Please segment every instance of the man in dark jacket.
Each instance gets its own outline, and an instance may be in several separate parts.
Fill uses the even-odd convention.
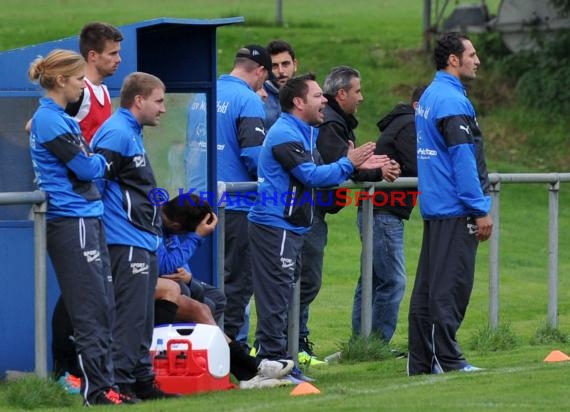
[[[404,294],[406,282],[405,261],[403,246],[404,242],[404,219],[408,220],[415,203],[415,195],[394,196],[396,190],[399,195],[406,192],[401,189],[384,189],[374,197],[379,201],[374,202],[373,245],[372,323],[372,333],[389,343],[395,331],[400,304]],[[410,103],[399,103],[385,116],[377,124],[381,133],[376,146],[376,154],[383,154],[397,161],[401,168],[401,177],[417,177],[416,144],[415,112],[419,99],[426,87],[422,86],[414,89]],[[353,304],[352,321],[353,336],[361,334],[361,276],[357,282]],[[358,210],[358,224],[362,233],[362,209]]]
[[[327,99],[327,104],[324,110],[324,121],[319,127],[319,136],[317,140],[317,148],[325,164],[333,163],[347,154],[350,142],[354,144],[356,139],[354,131],[358,124],[355,114],[358,106],[363,100],[360,83],[360,72],[348,66],[341,66],[332,69],[325,79],[323,90]],[[327,233],[328,229],[325,220],[325,213],[336,213],[343,208],[337,204],[343,202],[336,198],[333,192],[321,193],[319,198],[323,200],[322,204],[317,205],[311,230],[306,234],[303,244],[301,263],[297,269],[301,277],[300,304],[299,353],[301,363],[316,363],[311,343],[308,338],[309,332],[307,325],[310,304],[316,297],[321,287],[324,252],[327,240]],[[381,169],[371,170],[356,170],[349,178],[359,181],[380,181],[383,177],[390,182],[399,176],[399,167],[397,163],[391,162],[386,158]]]

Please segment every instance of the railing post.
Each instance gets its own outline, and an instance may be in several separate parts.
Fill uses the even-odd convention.
[[[218,182],[218,196],[217,200],[218,208],[218,233],[217,240],[218,251],[217,260],[218,264],[217,283],[219,289],[224,292],[225,262],[225,211],[226,201],[220,201],[220,199],[227,199],[227,196],[224,195],[226,191],[226,186],[225,182]],[[222,312],[219,322],[219,327],[224,331],[224,315]]]
[[[492,235],[489,241],[489,324],[492,329],[499,327],[499,251],[500,229],[500,181],[491,184],[490,190],[492,202],[491,217],[493,221],[493,226]]]
[[[372,200],[375,188],[373,185],[368,188],[369,197],[363,202],[362,209],[362,230],[361,234],[362,238],[361,269],[361,335],[366,338],[370,335],[372,327],[372,296],[373,274],[373,205]]]
[[[35,279],[34,283],[35,291],[35,374],[42,378],[47,378],[48,374],[47,367],[47,298],[46,263],[46,220],[47,202],[33,205],[34,217],[34,249]]]
[[[300,276],[293,284],[292,299],[289,306],[288,317],[288,352],[292,357],[296,365],[298,365],[298,357],[299,331],[300,321],[299,323],[300,315]]]
[[[558,298],[558,220],[559,194],[560,182],[559,180],[554,183],[551,183],[549,189],[549,286],[548,315],[548,323],[551,328],[556,328],[558,324],[558,310],[557,306]]]

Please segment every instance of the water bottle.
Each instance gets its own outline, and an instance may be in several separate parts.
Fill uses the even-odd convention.
[[[188,364],[188,358],[185,352],[180,352],[176,357],[175,362],[176,374],[184,375],[186,372]]]
[[[168,374],[168,359],[163,339],[158,338],[156,345],[153,364],[154,366],[155,373],[158,375]]]
[[[329,363],[333,363],[339,361],[341,358],[342,353],[343,352],[339,351],[327,356],[324,358],[325,362]]]

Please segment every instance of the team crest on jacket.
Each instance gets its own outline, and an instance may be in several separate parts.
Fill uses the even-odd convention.
[[[136,168],[145,167],[146,165],[146,157],[143,155],[138,155],[133,157],[133,161],[135,165]]]

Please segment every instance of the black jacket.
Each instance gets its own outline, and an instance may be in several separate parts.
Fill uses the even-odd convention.
[[[342,157],[347,155],[349,146],[349,141],[355,142],[354,130],[358,125],[357,119],[352,115],[348,115],[342,110],[333,96],[325,95],[328,101],[324,111],[325,116],[324,121],[319,127],[319,134],[317,140],[317,148],[325,164],[328,164],[336,161]],[[359,181],[378,181],[382,180],[382,173],[381,169],[369,171],[362,171],[356,170],[351,177],[352,180]],[[341,200],[334,197],[334,190],[332,191],[323,191],[321,198],[327,200],[329,196],[333,196],[332,204],[328,206],[319,206],[320,210],[327,213],[338,213],[343,207],[335,204],[338,199],[343,204],[347,200]]]
[[[381,134],[376,144],[375,154],[385,154],[399,163],[401,168],[401,177],[417,177],[417,166],[415,112],[413,107],[408,104],[400,103],[393,108],[392,111],[382,118],[377,124]],[[405,219],[409,219],[413,206],[412,201],[414,196],[406,196],[404,206],[400,205],[399,202],[387,202],[387,206],[377,207],[375,205],[375,210],[381,210],[386,211]],[[403,188],[401,189],[381,189],[387,194],[388,199],[392,199],[389,194],[393,191],[414,191],[418,188]]]

